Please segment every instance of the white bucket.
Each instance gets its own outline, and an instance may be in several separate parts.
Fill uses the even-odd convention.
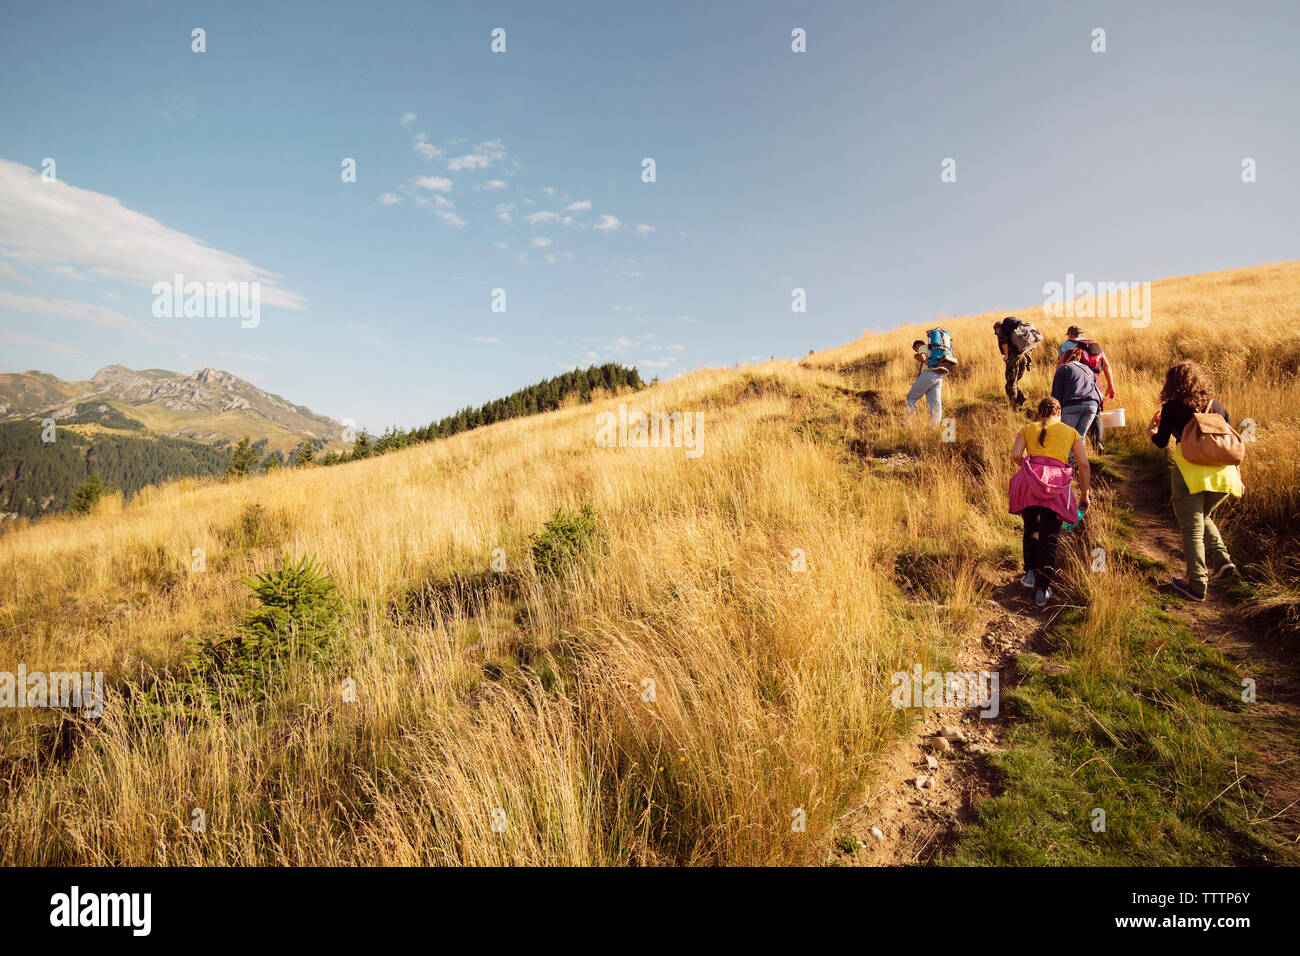
[[[1100,413],[1100,422],[1103,429],[1109,429],[1126,426],[1125,409],[1121,408],[1105,410]]]

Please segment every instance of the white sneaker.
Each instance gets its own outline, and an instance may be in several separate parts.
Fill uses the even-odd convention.
[[[1035,588],[1035,580],[1036,576],[1034,571],[1030,569],[1021,580],[1022,586],[1032,589]]]

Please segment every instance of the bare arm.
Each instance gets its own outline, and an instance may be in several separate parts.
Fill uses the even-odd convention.
[[[1090,465],[1087,455],[1084,439],[1081,437],[1074,442],[1073,451],[1078,470],[1081,488],[1081,504],[1084,509],[1088,508],[1090,503]]]
[[[1101,360],[1103,373],[1107,383],[1107,398],[1114,398],[1115,394],[1111,364],[1103,352]]]
[[[1026,456],[1027,447],[1024,435],[1018,433],[1015,440],[1011,453],[1012,460],[1018,465],[1022,463]]]

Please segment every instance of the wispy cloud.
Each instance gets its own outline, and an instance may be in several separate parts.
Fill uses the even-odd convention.
[[[645,224],[637,224],[635,228],[639,234],[646,235],[655,231],[655,227]]]
[[[35,348],[55,354],[76,358],[81,358],[88,354],[86,350],[67,345],[63,343],[55,342],[22,333],[11,332],[6,330],[0,330],[0,342],[11,345]]]
[[[403,202],[402,198],[391,192],[384,192],[378,197],[378,201],[383,205],[393,205]]]
[[[446,192],[451,190],[453,186],[452,181],[448,178],[436,176],[419,176],[410,181],[415,186],[432,191],[441,192]]]
[[[37,264],[44,267],[75,266],[94,275],[105,276],[148,288],[179,273],[190,281],[258,281],[262,304],[291,309],[303,309],[306,303],[302,295],[277,286],[278,276],[240,256],[212,248],[199,239],[170,228],[148,215],[126,208],[117,198],[57,181],[43,182],[37,170],[0,158],[0,254],[14,262]]]
[[[25,312],[53,317],[73,319],[134,334],[153,342],[178,346],[186,344],[161,327],[105,307],[69,299],[52,299],[29,296],[20,296],[0,290],[0,307],[6,307]]]
[[[417,115],[413,112],[406,112],[401,119],[401,125],[408,128],[418,119]]]
[[[581,212],[590,211],[593,203],[589,200],[576,201],[564,207],[565,211],[576,212]]]
[[[621,221],[616,217],[610,214],[603,214],[598,222],[594,225],[595,229],[603,231],[611,231],[619,229],[622,225]]]

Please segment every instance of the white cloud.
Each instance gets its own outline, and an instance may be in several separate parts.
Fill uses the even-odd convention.
[[[512,224],[512,212],[515,208],[514,204],[501,203],[497,205],[495,210],[497,217],[501,219],[508,224]]]
[[[418,118],[414,112],[406,112],[401,119],[401,125],[404,127],[410,127]]]
[[[645,278],[644,274],[638,271],[630,271],[620,270],[620,275],[627,278],[639,279],[643,279]]]
[[[448,160],[447,168],[452,171],[459,171],[486,168],[495,162],[504,159],[506,155],[504,145],[500,140],[484,141],[475,145],[471,153]]]
[[[495,337],[482,336],[478,337],[474,337],[473,341],[478,343],[487,344],[502,344],[502,339]]]
[[[236,255],[212,248],[199,239],[170,228],[149,216],[125,207],[117,198],[57,181],[44,182],[34,169],[0,158],[0,247],[5,258],[21,264],[38,264],[44,267],[74,265],[89,273],[151,288],[155,282],[169,281],[179,272],[188,281],[258,281],[263,305],[300,310],[307,304],[300,294],[278,287],[279,276]]]
[[[413,185],[429,190],[439,192],[446,192],[452,189],[452,182],[449,178],[434,176],[423,176],[415,178],[411,181]]]
[[[528,223],[535,226],[540,224],[557,222],[561,221],[561,217],[557,213],[550,211],[540,211],[526,215],[524,218]]]
[[[555,264],[558,260],[554,254],[549,253],[544,256],[544,260],[549,264]]]
[[[554,196],[556,192],[555,187],[545,186],[541,190],[549,196]]]
[[[12,281],[30,285],[33,280],[21,273],[5,262],[0,259],[0,278],[6,278]]]
[[[474,185],[474,188],[478,190],[497,190],[506,188],[508,184],[505,180],[493,179],[481,184]]]
[[[463,156],[450,159],[447,163],[447,168],[452,171],[460,171],[468,169],[474,169],[485,168],[491,164],[491,160],[484,156],[473,154],[469,154]]]
[[[80,358],[88,354],[85,350],[21,333],[0,330],[0,342],[17,346],[25,346],[69,357]]]
[[[88,277],[82,274],[72,267],[67,265],[49,267],[48,271],[52,274],[63,278],[67,278],[82,282],[88,281]]]
[[[593,203],[589,200],[583,200],[581,201],[576,201],[565,207],[565,211],[576,212],[581,212],[590,211]]]
[[[426,141],[418,140],[413,145],[414,151],[422,158],[426,160],[431,160],[444,154],[443,150]]]
[[[546,237],[536,237],[532,239],[532,243],[533,247],[546,248],[553,244],[553,240]]]
[[[385,192],[378,197],[378,201],[383,205],[393,205],[403,202],[402,198],[391,192]]]
[[[604,214],[600,217],[600,221],[593,228],[604,231],[611,231],[619,228],[623,225],[618,218],[609,214]]]
[[[75,319],[104,327],[120,329],[157,343],[180,346],[185,344],[181,340],[168,337],[168,333],[161,327],[104,307],[74,300],[19,296],[0,290],[0,306],[42,315]]]
[[[509,251],[509,246],[506,242],[498,241],[493,244],[496,249],[503,251]]]
[[[463,227],[468,223],[456,213],[441,209],[437,209],[434,213],[447,224],[458,228]]]
[[[655,227],[645,224],[637,224],[635,228],[638,233],[645,235],[655,231]]]

